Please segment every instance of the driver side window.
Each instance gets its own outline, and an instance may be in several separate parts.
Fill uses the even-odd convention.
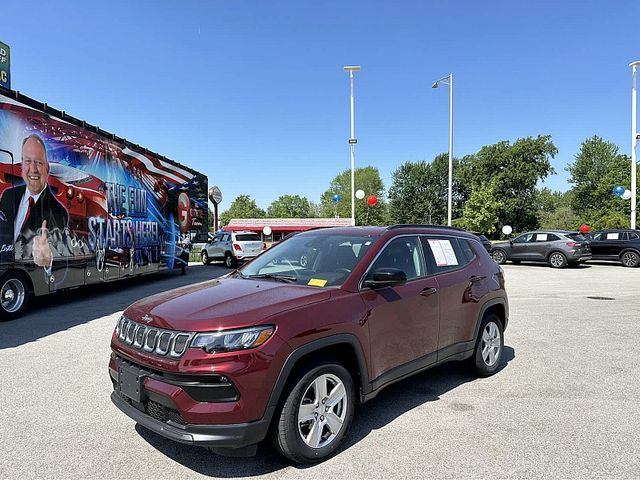
[[[393,240],[385,247],[372,265],[369,271],[368,276],[376,270],[380,268],[395,268],[403,271],[409,280],[425,275],[426,270],[423,256],[419,246],[417,237],[400,237]]]
[[[533,233],[529,233],[520,236],[513,240],[513,243],[519,243],[517,244],[523,243],[527,243],[531,242],[532,239],[534,234]]]

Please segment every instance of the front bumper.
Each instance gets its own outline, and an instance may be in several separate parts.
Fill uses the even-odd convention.
[[[267,415],[262,419],[253,422],[227,425],[181,425],[166,423],[149,416],[135,407],[122,397],[115,389],[111,395],[112,402],[124,413],[141,425],[161,436],[177,442],[208,447],[219,447],[236,449],[259,443],[265,438],[269,427],[269,419],[272,415]]]

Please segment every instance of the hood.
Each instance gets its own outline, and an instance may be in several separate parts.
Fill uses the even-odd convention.
[[[275,281],[226,278],[208,281],[157,294],[134,303],[124,312],[127,317],[137,322],[173,330],[190,331],[208,331],[224,328],[243,327],[258,324],[273,315],[292,309],[330,298],[330,291],[305,286],[286,284]]]
[[[510,247],[511,245],[512,244],[508,241],[504,241],[502,242],[492,243],[491,246],[492,250],[493,249],[501,247]]]

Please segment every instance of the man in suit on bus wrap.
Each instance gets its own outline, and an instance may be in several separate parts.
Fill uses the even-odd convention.
[[[68,228],[68,214],[64,206],[60,204],[48,187],[49,165],[44,141],[35,133],[24,138],[22,146],[22,175],[25,185],[18,186],[5,190],[0,201],[0,218],[4,232],[11,228],[13,235],[14,257],[16,261],[32,261],[37,265],[44,268],[46,273],[50,275],[54,258],[72,256]]]

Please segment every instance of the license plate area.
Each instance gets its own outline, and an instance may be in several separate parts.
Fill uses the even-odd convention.
[[[139,369],[123,364],[118,364],[118,383],[120,392],[127,397],[134,401],[139,403],[142,402],[143,396],[143,388],[144,376]]]

